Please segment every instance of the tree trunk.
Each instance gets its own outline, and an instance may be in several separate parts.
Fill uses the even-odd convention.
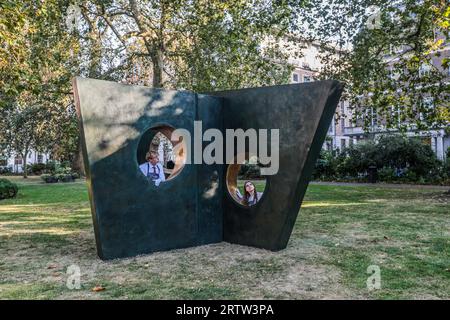
[[[79,175],[85,176],[85,173],[83,161],[83,157],[81,147],[81,142],[79,138],[78,140],[77,147],[72,163],[72,169],[77,172],[81,174]]]
[[[28,151],[25,151],[23,155],[22,154],[23,162],[23,178],[26,179],[28,178],[27,165],[27,159]]]
[[[160,88],[162,87],[163,65],[162,51],[158,48],[151,53],[151,57],[153,68],[153,87],[156,88]]]
[[[143,38],[147,53],[150,57],[152,62],[153,71],[153,88],[161,88],[163,85],[163,52],[164,44],[163,39],[165,24],[165,17],[166,13],[164,3],[161,3],[161,16],[159,32],[159,39],[155,40],[151,40],[145,37]],[[131,14],[137,25],[140,33],[144,34],[148,33],[148,29],[142,21],[141,17],[141,13],[136,0],[129,0],[129,5],[131,12]]]

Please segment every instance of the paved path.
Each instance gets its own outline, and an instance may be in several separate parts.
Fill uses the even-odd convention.
[[[431,189],[446,190],[450,190],[450,186],[428,185],[401,184],[376,183],[375,184],[369,183],[358,183],[336,182],[329,182],[315,181],[311,181],[310,184],[315,185],[319,185],[342,186],[356,186],[375,187],[386,188],[409,189]]]

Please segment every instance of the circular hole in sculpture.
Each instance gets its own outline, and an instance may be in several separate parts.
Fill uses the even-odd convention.
[[[227,188],[230,195],[236,202],[244,206],[249,207],[256,205],[261,199],[265,190],[267,181],[265,176],[261,175],[261,168],[263,167],[257,160],[257,158],[248,159],[248,158],[241,164],[231,164],[228,166],[226,178]]]
[[[146,131],[141,138],[138,147],[137,158],[140,172],[151,182],[156,186],[174,178],[181,172],[186,162],[186,143],[181,139],[176,141],[171,137],[176,128],[165,125],[153,127]]]

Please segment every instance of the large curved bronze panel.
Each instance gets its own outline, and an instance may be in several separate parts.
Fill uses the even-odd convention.
[[[280,166],[277,175],[267,176],[267,184],[262,198],[256,205],[248,207],[240,205],[225,191],[224,196],[224,241],[274,250],[279,250],[286,247],[302,202],[315,163],[325,138],[342,91],[341,85],[336,81],[319,81],[305,84],[255,88],[213,93],[214,95],[224,98],[223,121],[225,128],[235,129],[240,128],[245,130],[250,128],[259,129],[276,128],[280,129],[280,142],[279,146],[280,160]]]

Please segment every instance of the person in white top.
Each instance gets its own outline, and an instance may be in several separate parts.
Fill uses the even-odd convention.
[[[159,161],[159,158],[157,153],[151,152],[146,153],[146,158],[147,162],[145,163],[140,165],[139,167],[142,172],[147,178],[155,183],[155,186],[159,186],[160,183],[165,181],[164,169]]]

